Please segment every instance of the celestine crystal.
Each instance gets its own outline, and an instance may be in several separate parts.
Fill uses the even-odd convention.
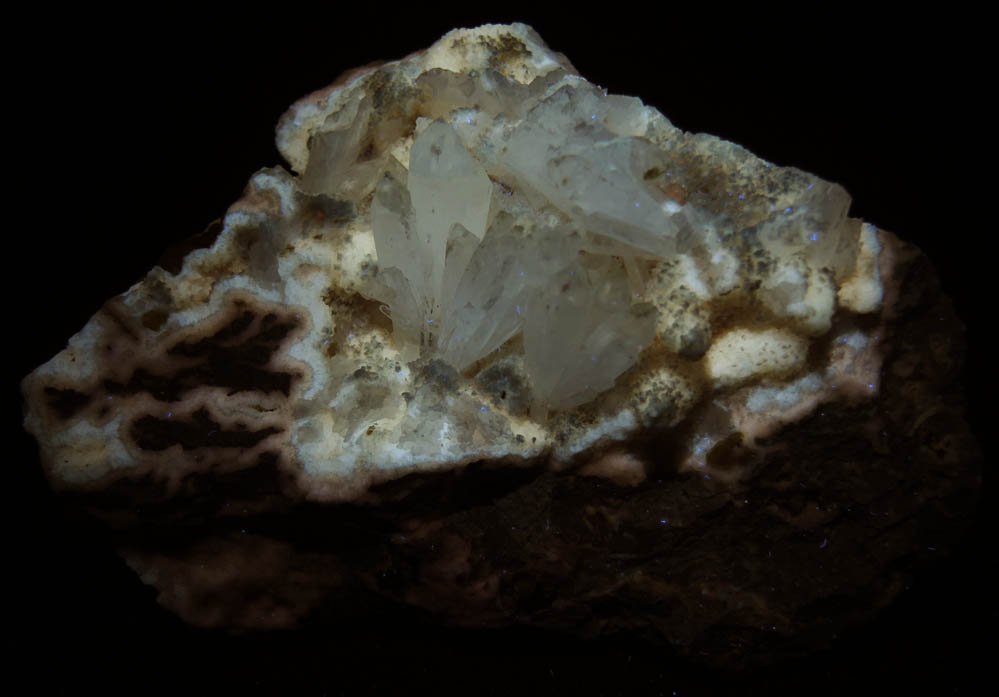
[[[657,323],[664,326],[658,364],[665,368],[679,354],[698,359],[711,342],[709,303],[722,298],[768,309],[774,323],[810,336],[827,333],[837,303],[867,312],[877,309],[882,292],[875,264],[857,268],[862,223],[846,218],[850,199],[842,188],[794,171],[776,171],[737,147],[712,138],[679,133],[657,112],[634,98],[614,96],[578,77],[564,59],[547,51],[532,32],[517,27],[503,36],[484,27],[477,35],[485,44],[459,34],[445,39],[426,54],[359,77],[334,92],[298,105],[284,121],[280,140],[313,195],[334,200],[350,191],[369,225],[375,248],[369,275],[356,288],[361,295],[384,303],[393,325],[393,349],[399,361],[438,358],[462,373],[484,360],[486,366],[504,355],[504,348],[523,357],[518,367],[531,391],[532,414],[543,426],[547,413],[583,406],[611,387],[655,341]],[[726,173],[727,190],[711,189],[703,180],[717,169]],[[489,41],[507,44],[498,54],[483,54]],[[876,254],[877,240],[869,230],[867,255]],[[676,324],[693,328],[676,338]],[[683,368],[670,371],[681,382]]]
[[[720,627],[770,627],[779,616],[784,637],[809,624],[807,609],[848,591],[843,584],[875,584],[881,601],[894,593],[874,569],[772,592],[809,554],[755,567],[737,560],[743,541],[771,534],[793,547],[807,528],[835,523],[854,550],[867,544],[868,523],[841,512],[850,495],[872,501],[885,481],[924,481],[924,490],[968,487],[974,446],[958,418],[943,422],[946,370],[916,370],[930,334],[956,330],[954,321],[918,329],[911,289],[937,287],[919,280],[919,252],[871,224],[849,217],[850,197],[842,187],[796,169],[776,166],[714,136],[681,132],[653,107],[592,85],[524,24],[453,30],[424,52],[355,72],[294,104],[278,123],[277,146],[291,167],[260,170],[228,213],[212,246],[189,252],[177,274],[159,267],[103,307],[63,351],[25,378],[26,428],[38,438],[43,465],[55,486],[89,490],[129,485],[132,498],[171,496],[178,510],[197,498],[199,532],[238,557],[287,544],[257,525],[257,536],[232,536],[204,523],[207,499],[220,496],[218,518],[293,511],[305,499],[334,515],[369,515],[342,504],[393,502],[399,535],[375,525],[386,549],[420,548],[411,555],[369,556],[377,566],[434,564],[435,571],[398,573],[416,586],[382,586],[372,569],[348,567],[334,543],[322,557],[338,571],[295,577],[302,596],[269,570],[266,585],[282,622],[254,614],[251,603],[219,613],[202,610],[246,596],[198,588],[176,549],[167,564],[154,547],[130,543],[128,561],[164,592],[162,601],[196,623],[290,624],[350,583],[466,621],[564,623],[584,602],[623,590],[644,618],[593,616],[590,628],[652,626],[689,649]],[[514,576],[545,588],[547,614],[527,610]],[[674,575],[711,535],[717,537],[702,573]],[[535,531],[533,537],[503,542],[488,530],[500,518],[504,529]],[[427,512],[427,492],[448,490],[438,518]],[[243,583],[260,572],[251,564],[223,583]],[[420,513],[407,514],[408,494],[423,490]],[[726,590],[704,591],[696,579],[724,579]],[[939,439],[941,450],[913,450],[918,439]],[[937,478],[938,455],[954,468],[953,476]],[[698,603],[697,611],[669,611],[669,604]],[[934,399],[932,414],[906,404]],[[889,447],[879,434],[908,433]]]
[[[372,205],[371,221],[377,256],[392,317],[397,348],[411,356],[418,346],[424,355],[438,356],[461,371],[494,351],[519,332],[524,331],[525,366],[538,403],[559,408],[575,407],[614,385],[615,378],[631,366],[655,335],[652,311],[632,311],[622,254],[635,266],[635,251],[621,245],[618,255],[584,253],[583,241],[599,238],[572,215],[576,205],[557,206],[531,186],[529,145],[521,145],[502,116],[464,107],[459,117],[485,131],[470,138],[495,154],[489,168],[505,192],[495,196],[488,172],[468,150],[453,125],[435,120],[413,137],[405,188],[388,173],[379,184]],[[547,171],[548,161],[570,156],[557,147],[546,147],[534,156]],[[641,173],[629,172],[630,186],[617,192],[630,200],[640,196]],[[600,161],[597,151],[595,175],[618,169],[612,160]],[[531,108],[519,122],[520,130],[526,129],[535,113]],[[496,144],[487,143],[484,135],[496,130]],[[569,112],[567,128],[581,115]],[[593,188],[582,175],[571,180]],[[605,129],[590,127],[606,137],[613,138]],[[601,144],[591,136],[590,151]],[[489,80],[496,89],[501,75]],[[568,179],[556,171],[555,179]]]

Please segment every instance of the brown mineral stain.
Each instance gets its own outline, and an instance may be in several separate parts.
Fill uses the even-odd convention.
[[[664,194],[669,198],[681,205],[685,205],[687,198],[687,193],[683,186],[677,183],[673,182],[661,188]]]
[[[43,390],[47,404],[57,415],[60,419],[65,420],[73,417],[91,401],[91,396],[70,388],[59,388],[51,386],[45,386]]]
[[[143,314],[141,318],[141,322],[144,327],[153,331],[158,331],[163,325],[169,317],[168,313],[161,309],[152,309]]]
[[[525,58],[532,55],[526,45],[518,38],[508,33],[497,38],[483,37],[482,40],[485,45],[492,53],[489,59],[490,64],[497,69],[501,70],[510,63],[520,58]]]
[[[611,452],[591,461],[580,468],[579,473],[582,476],[606,478],[612,481],[619,486],[628,487],[636,486],[646,479],[645,466],[643,462],[629,453],[625,452]]]

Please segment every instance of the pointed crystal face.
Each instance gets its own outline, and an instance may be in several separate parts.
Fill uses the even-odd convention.
[[[372,225],[379,266],[385,270],[396,269],[400,273],[390,276],[388,282],[396,297],[384,299],[389,305],[396,328],[395,335],[400,348],[412,350],[417,343],[424,354],[435,353],[439,338],[452,323],[456,289],[471,255],[484,236],[491,197],[492,185],[482,167],[467,150],[449,125],[435,120],[415,139],[411,149],[406,187],[387,175],[379,183],[372,206]]]
[[[430,116],[417,118],[404,170],[386,173],[377,185],[370,216],[381,280],[373,295],[387,304],[393,322],[396,347],[407,361],[417,356],[441,358],[463,372],[516,336],[522,336],[523,365],[534,391],[535,413],[571,408],[590,401],[632,366],[656,335],[657,311],[634,310],[646,299],[647,281],[681,261],[688,271],[672,279],[673,292],[703,300],[724,295],[747,280],[739,258],[755,252],[773,256],[758,285],[758,300],[776,314],[792,318],[809,334],[827,330],[836,289],[828,274],[842,278],[853,270],[860,224],[846,220],[849,198],[840,186],[808,181],[791,205],[755,204],[753,224],[740,228],[732,212],[721,208],[692,162],[692,145],[670,148],[655,114],[636,99],[607,95],[591,84],[559,72],[521,84],[491,70],[463,74],[437,68],[417,78]],[[696,332],[665,344],[683,355],[701,355],[707,347],[704,322],[697,322]],[[329,138],[314,145],[309,157],[324,156]]]
[[[521,159],[502,157],[492,165],[515,174],[510,180],[516,188],[529,186],[530,168],[539,163],[549,171],[540,185],[561,192],[562,210],[548,202],[531,210],[533,229],[529,235],[513,218],[525,212],[507,208],[503,197],[492,197],[493,187],[485,171],[449,124],[435,120],[412,140],[406,188],[388,175],[379,183],[372,208],[372,224],[378,260],[390,292],[385,298],[394,323],[396,344],[413,354],[440,357],[462,371],[523,330],[525,363],[540,408],[564,409],[584,403],[612,386],[654,336],[654,318],[650,312],[632,312],[627,273],[617,257],[590,253],[589,270],[580,265],[582,239],[600,237],[593,225],[583,226],[592,211],[630,211],[645,201],[647,208],[638,216],[651,230],[664,214],[647,193],[636,189],[630,171],[621,171],[610,148],[596,147],[614,140],[605,127],[589,126],[601,140],[575,135],[580,156],[558,155],[532,163],[521,145],[511,145]],[[567,225],[550,226],[539,220],[547,206],[570,219]],[[631,143],[623,141],[618,149],[627,161]],[[567,213],[581,211],[578,221]]]
[[[501,142],[490,147],[483,165],[465,146],[455,127],[436,119],[413,137],[405,185],[387,174],[379,183],[372,206],[372,226],[379,266],[384,272],[385,296],[393,321],[396,344],[406,356],[438,356],[462,371],[531,325],[524,342],[525,364],[539,404],[559,409],[576,406],[612,386],[616,377],[630,367],[654,334],[654,318],[648,313],[632,313],[621,260],[633,261],[631,249],[648,256],[669,247],[669,215],[645,188],[633,164],[636,137],[616,135],[595,118],[615,111],[615,120],[634,130],[640,118],[623,113],[625,106],[642,114],[641,103],[604,102],[592,88],[563,88],[537,103]],[[503,120],[503,114],[464,109],[464,126]],[[589,240],[590,269],[613,269],[608,275],[578,266],[584,241]],[[507,180],[501,185],[508,195],[496,195],[484,165]],[[566,344],[571,345],[572,360],[558,361]],[[532,191],[530,196],[509,197],[514,190]],[[543,263],[538,263],[537,248],[547,248]],[[465,80],[465,89],[475,90],[476,79]],[[449,74],[439,72],[435,77],[446,84]],[[617,295],[612,301],[606,290],[613,286]]]

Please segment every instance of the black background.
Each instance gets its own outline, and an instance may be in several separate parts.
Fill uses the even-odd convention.
[[[868,15],[730,15],[720,7],[692,20],[667,7],[603,6],[598,11],[514,12],[499,4],[483,12],[400,14],[388,7],[317,14],[290,5],[211,24],[202,14],[35,16],[7,31],[30,39],[7,64],[8,172],[19,184],[6,188],[8,260],[12,275],[9,343],[16,361],[9,383],[10,424],[21,420],[16,381],[60,350],[104,300],[137,282],[170,243],[199,232],[237,198],[254,170],[281,163],[273,142],[273,125],[291,102],[330,82],[344,69],[425,48],[451,27],[510,21],[527,21],[586,77],[616,93],[640,96],[682,129],[718,134],[777,164],[792,165],[842,184],[854,195],[853,213],[918,244],[933,258],[967,328],[970,418],[987,449],[990,304],[995,295],[986,246],[992,239],[989,112],[980,96],[990,87],[983,62],[989,50],[973,32],[982,18],[937,12],[876,22]],[[450,632],[410,619],[271,638],[236,638],[190,629],[155,605],[155,592],[141,584],[116,556],[99,526],[69,515],[48,492],[31,438],[15,430],[8,485],[10,650],[5,653],[16,674],[26,670],[41,693],[63,692],[357,694],[432,691],[439,693],[714,694],[874,694],[889,689],[918,694],[975,694],[997,646],[988,633],[999,619],[995,597],[993,506],[983,505],[973,530],[951,558],[924,576],[872,624],[841,637],[833,649],[788,666],[738,677],[675,664],[638,644],[581,644],[531,631]]]

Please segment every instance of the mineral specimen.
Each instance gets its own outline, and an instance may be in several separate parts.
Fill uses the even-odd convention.
[[[849,216],[850,197],[842,187],[797,170],[772,165],[717,137],[681,132],[653,108],[593,86],[524,24],[451,31],[427,51],[354,73],[293,105],[278,124],[277,145],[292,169],[262,169],[228,212],[212,245],[189,252],[176,274],[160,267],[104,306],[63,351],[23,380],[27,428],[38,440],[46,473],[58,489],[106,492],[90,506],[117,528],[157,528],[146,541],[132,534],[123,554],[166,604],[193,624],[283,627],[362,592],[431,610],[446,619],[471,625],[577,625],[584,636],[648,627],[680,651],[733,661],[779,634],[818,642],[898,592],[876,563],[826,572],[815,556],[855,555],[901,516],[926,509],[958,521],[974,488],[975,444],[949,410],[924,406],[946,375],[923,372],[918,308],[940,302],[915,250],[874,226]],[[839,618],[814,615],[815,603],[843,594],[858,598]],[[895,503],[884,483],[898,476],[919,483],[924,494]],[[903,531],[877,553],[893,559],[907,553],[917,533]],[[867,514],[885,508],[893,514],[871,529]],[[290,542],[308,531],[307,550]],[[343,524],[365,533],[344,538]],[[600,608],[611,597],[626,609]],[[236,533],[256,519],[255,534]]]

